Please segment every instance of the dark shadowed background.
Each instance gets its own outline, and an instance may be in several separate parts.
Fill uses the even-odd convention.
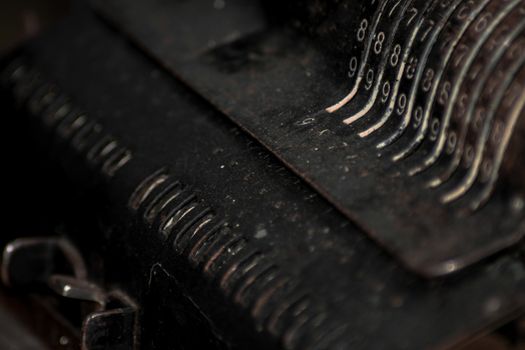
[[[25,38],[33,36],[50,25],[66,14],[69,8],[69,0],[2,0],[0,6],[0,52],[4,52]]]

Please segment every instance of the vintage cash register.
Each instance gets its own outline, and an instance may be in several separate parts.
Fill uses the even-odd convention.
[[[45,33],[2,55],[0,74],[3,143],[4,230],[1,239],[2,303],[25,331],[37,337],[43,349],[314,349],[524,349],[525,329],[525,1],[521,0],[268,0],[99,0],[73,2],[69,16]],[[0,314],[0,323],[14,323]]]

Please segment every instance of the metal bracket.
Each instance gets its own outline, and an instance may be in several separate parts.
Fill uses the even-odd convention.
[[[138,306],[124,293],[117,290],[107,291],[96,284],[91,282],[87,278],[87,269],[80,253],[70,242],[62,238],[49,237],[51,238],[28,238],[16,239],[5,246],[2,256],[2,266],[0,271],[2,282],[9,287],[29,292],[42,292],[50,290],[61,297],[82,302],[88,302],[91,306],[90,311],[83,318],[81,332],[81,350],[100,350],[104,349],[125,350],[138,349]]]

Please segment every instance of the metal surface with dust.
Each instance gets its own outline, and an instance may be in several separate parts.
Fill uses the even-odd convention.
[[[522,165],[512,160],[522,153],[523,146],[516,142],[523,124],[523,79],[519,73],[523,41],[524,9],[522,1],[482,1],[474,5],[467,1],[321,1],[291,2],[287,4],[228,1],[223,9],[204,1],[167,3],[160,1],[113,1],[94,1],[101,13],[160,63],[198,92],[263,144],[373,238],[410,268],[425,276],[436,276],[452,273],[515,244],[525,235]],[[214,19],[215,26],[188,23],[187,18]],[[246,7],[252,9],[243,16]]]

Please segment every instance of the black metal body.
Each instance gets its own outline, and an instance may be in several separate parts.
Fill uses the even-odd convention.
[[[140,340],[142,349],[201,348],[236,349],[423,349],[456,345],[521,315],[525,304],[525,265],[518,247],[487,258],[488,253],[514,244],[521,236],[522,215],[508,215],[505,192],[471,217],[456,217],[454,210],[435,203],[415,182],[401,179],[349,130],[336,127],[339,119],[318,109],[340,93],[344,81],[338,73],[341,47],[324,47],[332,56],[321,54],[323,46],[311,42],[328,34],[318,30],[313,37],[285,26],[277,16],[271,20],[261,17],[269,8],[232,0],[221,13],[203,2],[110,2],[98,4],[115,22],[109,22],[82,8],[64,23],[6,59],[2,86],[7,119],[18,137],[33,129],[37,148],[46,155],[46,176],[36,172],[32,164],[13,157],[21,164],[12,170],[23,194],[31,196],[31,187],[22,188],[41,175],[35,190],[60,194],[45,210],[59,217],[46,226],[70,238],[85,257],[91,279],[109,288],[125,290],[139,305]],[[472,266],[451,276],[430,279],[423,276],[446,274],[449,263]],[[13,216],[14,237],[22,235],[20,224]],[[133,34],[133,44],[117,28],[122,28]],[[44,96],[52,90],[54,101],[46,105]],[[388,247],[392,255],[370,239],[369,235]],[[309,23],[309,15],[299,15],[302,22]],[[19,76],[13,75],[16,68],[24,67]],[[47,189],[49,179],[59,182]],[[312,17],[324,23],[322,15]]]

